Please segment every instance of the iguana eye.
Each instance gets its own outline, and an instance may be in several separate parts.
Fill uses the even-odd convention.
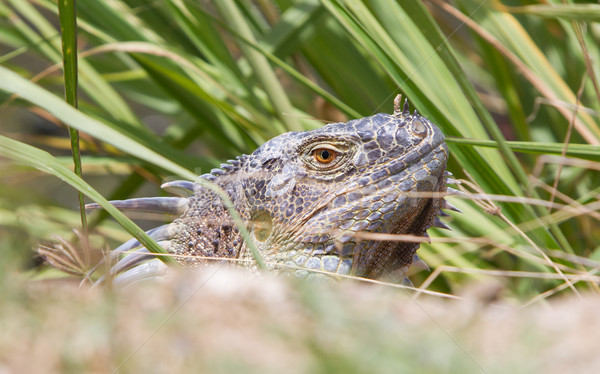
[[[314,150],[313,151],[313,156],[317,162],[318,162],[322,164],[328,164],[332,162],[336,159],[337,155],[337,152],[331,149],[323,148],[318,148]]]
[[[307,169],[318,172],[319,178],[326,178],[327,175],[331,175],[337,172],[344,167],[354,154],[354,149],[352,140],[347,140],[346,138],[338,139],[328,139],[312,139],[300,148],[299,152]]]

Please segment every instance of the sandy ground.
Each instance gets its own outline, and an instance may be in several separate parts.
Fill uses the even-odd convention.
[[[560,298],[525,308],[503,301],[491,300],[494,286],[479,285],[465,289],[462,300],[446,300],[429,296],[415,300],[404,290],[352,281],[334,282],[310,282],[256,275],[224,268],[208,268],[197,272],[176,274],[158,282],[145,282],[120,290],[78,288],[76,282],[64,281],[31,282],[18,279],[2,287],[0,314],[0,373],[168,373],[179,372],[236,373],[600,373],[600,355],[597,351],[600,340],[600,298],[593,296]]]

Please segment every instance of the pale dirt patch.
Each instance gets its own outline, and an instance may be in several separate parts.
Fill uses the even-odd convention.
[[[225,268],[208,268],[197,272],[175,274],[159,282],[145,282],[117,291],[79,289],[75,282],[53,281],[17,281],[3,291],[0,309],[0,373],[118,372],[137,373],[203,372],[210,373],[369,373],[427,372],[596,373],[600,367],[597,343],[600,336],[600,298],[589,295],[580,300],[573,297],[557,298],[546,304],[521,309],[504,301],[489,301],[480,293],[466,288],[463,300],[444,300],[426,296],[413,301],[406,291],[356,282],[303,282],[291,279],[260,276]]]

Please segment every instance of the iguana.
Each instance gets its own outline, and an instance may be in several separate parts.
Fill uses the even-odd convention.
[[[445,214],[441,209],[454,209],[443,198],[449,173],[445,171],[448,157],[444,136],[439,128],[416,112],[410,114],[407,100],[401,109],[399,96],[395,99],[394,114],[379,114],[345,123],[335,123],[310,131],[285,133],[266,142],[251,154],[238,157],[199,177],[214,184],[224,191],[245,223],[258,250],[269,268],[304,275],[314,274],[311,270],[371,278],[402,272],[415,260],[419,243],[362,239],[356,235],[362,232],[374,233],[407,234],[424,237],[431,226],[448,227],[438,219]],[[171,223],[147,232],[170,253],[185,256],[178,259],[182,265],[196,266],[207,262],[207,258],[223,258],[247,260],[242,262],[253,263],[251,254],[221,197],[201,183],[186,181],[172,181],[161,186],[182,196],[141,198],[112,202],[118,209],[170,213],[179,216]],[[137,253],[127,255],[113,269],[114,274],[127,270],[119,279],[134,280],[161,272],[162,263],[156,259],[146,262],[151,257],[145,248],[140,248]],[[137,240],[133,239],[116,249],[116,253],[141,247]],[[99,208],[97,204],[90,204],[87,208]]]

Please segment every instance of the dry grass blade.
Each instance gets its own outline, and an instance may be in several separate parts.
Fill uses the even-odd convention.
[[[46,245],[40,244],[36,250],[49,265],[67,273],[81,277],[85,280],[89,280],[88,276],[88,272],[91,266],[91,249],[88,240],[82,233],[75,231],[76,236],[79,238],[79,244],[73,244],[61,237],[57,236],[53,237],[57,242]]]
[[[578,282],[583,281],[591,283],[598,283],[600,280],[600,276],[595,275],[598,271],[596,270],[582,274],[557,274],[533,272],[521,271],[499,270],[477,269],[478,268],[469,269],[443,265],[437,268],[432,273],[419,288],[419,293],[415,296],[418,296],[421,291],[425,291],[435,280],[438,277],[445,272],[482,275],[496,277],[524,278],[535,279],[548,279],[563,280],[567,279],[570,280],[548,291],[537,296],[535,299],[537,301],[566,288]]]
[[[580,102],[588,75],[589,74],[584,74],[580,87],[577,93],[575,107],[571,120],[565,136],[564,145],[561,155],[562,159],[566,158],[566,154],[568,146],[570,142],[573,127],[576,120]],[[550,199],[550,202],[554,202],[555,196],[555,192],[559,183],[563,165],[561,162],[558,167],[554,181],[553,188]],[[578,38],[585,52],[586,60],[586,64],[588,64],[588,68],[590,68],[589,63],[589,56],[587,50],[583,41],[580,37],[580,30],[577,26],[578,34]],[[600,100],[600,93],[597,91],[598,97]],[[596,83],[595,79],[592,78],[592,82]],[[595,88],[598,89],[597,84],[594,84]],[[593,71],[589,73],[594,75]],[[591,76],[595,78],[595,75]]]
[[[542,256],[549,266],[553,268],[556,272],[572,290],[576,295],[580,296],[579,292],[575,288],[570,281],[553,261],[547,256],[545,252],[541,250],[539,246],[532,240],[516,225],[503,214],[500,208],[494,204],[490,199],[485,202],[479,201],[475,202],[484,209],[488,213],[499,217],[503,220],[524,239]],[[459,187],[464,193],[468,190],[463,186],[467,186],[482,194],[482,192],[479,186],[472,182],[464,179]]]

